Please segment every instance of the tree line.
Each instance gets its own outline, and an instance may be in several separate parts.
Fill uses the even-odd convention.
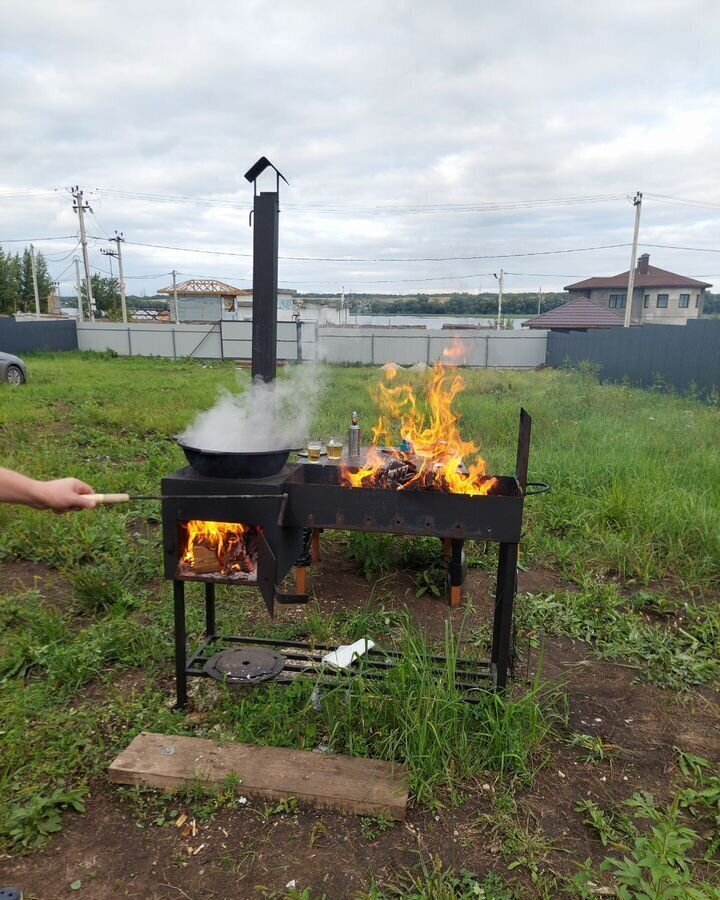
[[[363,311],[367,310],[370,314],[399,314],[422,315],[443,314],[485,316],[496,316],[498,309],[498,298],[496,293],[467,294],[458,293],[439,297],[421,294],[414,297],[385,300],[377,298],[360,302]],[[502,311],[506,315],[538,315],[538,293],[504,293]],[[548,292],[542,296],[540,311],[545,312],[567,302],[569,296],[563,292]]]
[[[32,262],[30,249],[26,247],[22,252],[8,253],[0,245],[0,314],[13,314],[19,312],[35,312],[35,299],[32,272]],[[36,271],[41,312],[48,312],[48,300],[52,293],[53,285],[42,253],[35,253]]]

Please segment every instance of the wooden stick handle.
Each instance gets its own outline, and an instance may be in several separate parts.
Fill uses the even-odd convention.
[[[120,503],[125,503],[130,501],[130,495],[126,493],[110,493],[106,494],[97,494],[89,495],[99,505],[115,504]]]

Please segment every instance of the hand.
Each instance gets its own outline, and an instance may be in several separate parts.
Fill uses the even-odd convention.
[[[96,508],[96,500],[87,495],[95,494],[93,488],[76,478],[63,478],[44,482],[38,482],[37,501],[36,508],[45,509],[51,509],[57,514],[78,510]]]

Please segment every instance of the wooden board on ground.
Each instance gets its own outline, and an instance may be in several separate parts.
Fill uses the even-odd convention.
[[[113,761],[109,769],[109,778],[112,783],[176,790],[200,783],[210,789],[223,787],[231,775],[241,780],[236,790],[244,796],[272,800],[295,797],[299,803],[346,813],[375,816],[382,813],[395,820],[404,820],[408,795],[408,781],[405,767],[383,761],[280,748],[232,743],[222,745],[208,739],[143,732]]]

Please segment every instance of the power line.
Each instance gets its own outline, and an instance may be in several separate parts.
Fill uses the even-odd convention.
[[[36,243],[42,241],[53,241],[77,239],[77,234],[72,235],[49,237],[26,238],[22,239],[0,239],[0,244],[7,243]]]
[[[291,256],[279,256],[279,259],[287,261],[301,261],[351,263],[363,262],[382,263],[432,262],[489,260],[562,254],[594,251],[626,247],[630,245],[626,242],[614,244],[575,248],[566,248],[554,250],[517,252],[513,253],[440,257],[410,257],[378,258]],[[127,244],[157,249],[213,255],[219,255],[246,258],[251,258],[253,254],[237,251],[226,251],[165,245],[136,241],[126,241]],[[99,236],[90,236],[100,240]]]
[[[372,204],[366,205],[328,202],[324,203],[308,204],[284,202],[283,206],[288,209],[335,213],[350,213],[354,212],[375,213],[399,213],[422,214],[452,212],[502,211],[507,210],[540,208],[606,202],[625,198],[625,193],[548,198],[529,200],[503,201],[471,201],[453,204]],[[95,192],[120,199],[150,202],[193,204],[236,209],[250,209],[249,201],[178,195],[169,195],[147,192],[117,190],[97,187]]]

